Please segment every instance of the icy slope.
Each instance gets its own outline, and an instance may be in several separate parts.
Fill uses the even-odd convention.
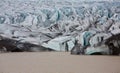
[[[30,42],[36,44],[42,44],[55,38],[57,38],[66,36],[70,36],[73,38],[77,38],[78,40],[82,37],[78,37],[83,34],[84,31],[88,31],[93,33],[92,34],[100,33],[104,33],[107,34],[111,33],[115,34],[120,33],[120,1],[118,0],[96,0],[98,1],[92,0],[87,1],[85,0],[40,0],[0,0],[0,35],[15,39],[16,40],[18,40],[22,42]],[[64,43],[71,39],[68,39],[68,40],[61,42]],[[94,42],[100,42],[95,40],[97,39],[91,39],[94,40],[96,41]],[[92,42],[91,42],[92,45],[96,43]],[[80,41],[82,45],[83,42],[84,41]],[[108,37],[110,36],[109,34]]]

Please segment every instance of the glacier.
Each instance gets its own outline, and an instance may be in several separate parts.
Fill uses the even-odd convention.
[[[75,46],[74,43],[75,40],[79,40],[79,43],[84,45],[85,47],[84,42],[85,42],[91,45],[92,46],[98,43],[102,40],[98,40],[97,38],[103,37],[103,40],[104,40],[111,36],[112,34],[116,34],[120,33],[120,1],[118,0],[71,0],[0,0],[0,35],[6,37],[11,38],[15,40],[17,40],[21,42],[29,42],[33,44],[40,45],[51,48],[55,50],[60,51],[61,46],[65,48],[66,47],[65,44],[67,44],[69,48],[67,49],[70,50]],[[86,32],[88,32],[93,33],[90,36],[86,37],[88,42],[84,41],[85,39],[84,34]],[[65,38],[66,38],[66,42],[65,40],[62,40]],[[58,39],[59,38],[64,38],[62,39]],[[52,45],[56,45],[56,47],[54,46]],[[58,41],[57,42],[57,43],[54,42]],[[68,38],[65,37],[70,37]],[[64,51],[66,50],[61,50]],[[99,35],[100,33],[100,37]]]

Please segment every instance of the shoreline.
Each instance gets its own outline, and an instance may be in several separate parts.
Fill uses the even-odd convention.
[[[70,55],[70,53],[68,52],[24,52],[20,53],[6,53],[0,54],[0,73],[99,73],[119,73],[120,71],[120,57],[118,56],[106,56],[102,55],[98,56],[84,55]]]

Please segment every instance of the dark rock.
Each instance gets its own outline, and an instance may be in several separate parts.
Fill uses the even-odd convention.
[[[1,37],[0,44],[0,50],[6,49],[7,52],[25,52],[23,51],[30,52],[36,52],[49,51],[55,51],[52,49],[43,47],[43,46],[30,43],[26,42],[20,42],[16,40],[11,39],[0,36]]]
[[[112,55],[119,55],[120,53],[120,34],[117,34],[112,36],[106,40],[105,44],[108,45],[109,49],[112,50]]]
[[[77,55],[84,54],[84,49],[86,48],[82,47],[80,46],[82,45],[78,44],[77,40],[75,43],[75,46],[72,48],[71,53],[73,55]]]

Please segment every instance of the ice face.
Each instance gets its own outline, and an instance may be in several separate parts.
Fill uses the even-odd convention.
[[[14,36],[15,36],[16,32],[20,32],[18,33],[17,34],[17,38],[18,36],[21,41],[21,39],[25,41],[31,42],[30,39],[31,37],[32,41],[34,37],[34,39],[34,42],[37,42],[37,44],[40,44],[47,41],[51,40],[60,36],[74,36],[72,37],[76,38],[76,36],[80,35],[84,32],[87,31],[103,33],[116,31],[120,29],[120,28],[115,26],[118,26],[120,23],[120,1],[118,0],[96,0],[98,1],[92,0],[0,0],[0,32],[8,37],[10,37],[7,35]],[[28,33],[23,36],[20,36],[23,34],[20,33]],[[33,35],[35,36],[33,37],[30,36],[28,35]],[[115,34],[120,33],[120,31],[119,31]],[[44,39],[43,36],[46,36]],[[29,37],[29,41],[28,38],[28,36]],[[37,40],[35,39],[36,37],[37,39]]]

